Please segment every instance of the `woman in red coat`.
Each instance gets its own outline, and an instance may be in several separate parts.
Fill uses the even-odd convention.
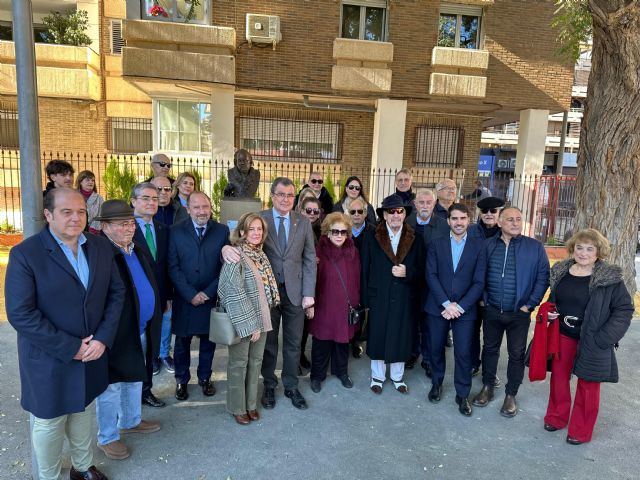
[[[357,306],[360,298],[360,263],[359,254],[351,237],[352,232],[350,219],[342,213],[335,212],[327,215],[322,224],[320,240],[315,250],[318,260],[314,311],[309,312],[311,317],[309,330],[313,337],[312,344],[312,360],[310,376],[312,392],[318,393],[326,376],[329,364],[331,360],[331,373],[339,378],[344,388],[352,388],[353,384],[347,372],[348,362],[349,343],[354,334],[356,327],[348,322],[349,306]]]

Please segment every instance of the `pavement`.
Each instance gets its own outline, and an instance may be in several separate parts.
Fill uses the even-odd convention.
[[[454,399],[451,349],[447,353],[449,363],[442,402],[434,406],[425,399],[431,383],[419,366],[404,375],[411,392],[401,396],[388,381],[380,397],[369,391],[369,363],[366,357],[350,360],[350,373],[356,386],[350,390],[343,388],[337,378],[329,376],[319,394],[310,391],[308,375],[300,378],[300,388],[310,404],[307,411],[296,410],[278,388],[276,409],[262,412],[262,420],[240,427],[225,410],[227,347],[217,348],[214,363],[214,380],[218,391],[214,397],[204,397],[196,384],[190,384],[190,401],[178,403],[173,397],[175,386],[173,377],[164,371],[154,378],[154,393],[168,403],[164,409],[143,408],[143,418],[162,422],[162,431],[148,435],[130,435],[123,437],[131,452],[131,457],[123,461],[109,460],[95,447],[94,463],[112,479],[192,479],[196,480],[287,479],[492,479],[497,478],[520,479],[636,479],[640,477],[640,386],[640,321],[634,320],[617,353],[621,383],[602,385],[600,414],[592,443],[572,447],[565,442],[566,430],[550,433],[542,429],[548,394],[548,381],[530,383],[526,378],[518,396],[520,411],[514,419],[507,419],[498,415],[505,389],[498,389],[496,399],[486,408],[474,408],[472,418],[458,414]],[[28,436],[28,416],[19,406],[19,384],[15,332],[7,322],[0,323],[0,479],[30,479],[30,450]],[[503,349],[498,374],[505,379],[506,353]],[[479,377],[474,377],[472,395],[479,391],[481,384]],[[197,360],[197,351],[192,351],[193,365]]]

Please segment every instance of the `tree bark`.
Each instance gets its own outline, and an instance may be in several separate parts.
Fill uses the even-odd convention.
[[[592,62],[581,132],[581,139],[578,157],[576,231],[583,228],[596,228],[611,241],[612,250],[610,261],[622,267],[625,283],[632,296],[636,292],[635,275],[635,255],[640,215],[640,6],[636,0],[589,0],[589,8],[593,18],[593,39]]]

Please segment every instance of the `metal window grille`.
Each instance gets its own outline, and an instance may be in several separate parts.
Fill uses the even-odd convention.
[[[121,54],[124,46],[124,40],[122,36],[122,24],[121,20],[111,20],[111,54]]]
[[[118,153],[137,153],[152,151],[152,123],[151,119],[139,118],[121,118],[115,117],[109,119],[109,149]]]
[[[19,148],[18,122],[18,113],[16,110],[6,109],[0,109],[0,147],[5,148]]]
[[[284,160],[320,163],[336,163],[342,158],[342,147],[343,123],[333,122],[247,117],[238,117],[236,121],[239,143],[241,147],[247,149],[256,159],[280,161]]]
[[[418,126],[416,129],[415,152],[415,164],[419,167],[451,167],[455,168],[460,166],[463,158],[464,132],[463,128],[432,126]]]

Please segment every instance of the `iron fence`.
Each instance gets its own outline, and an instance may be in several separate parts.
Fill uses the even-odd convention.
[[[509,172],[501,172],[489,177],[466,173],[463,169],[449,168],[415,168],[410,169],[413,176],[412,188],[414,192],[424,188],[434,189],[437,183],[447,177],[457,182],[459,199],[474,209],[479,198],[473,194],[480,179],[491,191],[492,195],[504,199],[507,205],[516,205],[522,209],[525,223],[525,234],[548,243],[563,243],[572,230],[575,213],[575,176],[516,176]],[[369,201],[374,205],[378,205],[382,198],[394,192],[396,170],[346,166],[341,164],[271,161],[254,161],[254,167],[260,170],[261,178],[258,194],[264,205],[268,205],[270,184],[277,177],[288,177],[294,181],[297,191],[305,184],[311,171],[321,173],[325,180],[325,186],[337,201],[347,177],[356,176],[360,178]],[[47,162],[54,159],[66,160],[73,166],[76,175],[83,170],[91,170],[96,177],[98,192],[104,196],[108,189],[105,183],[105,172],[109,164],[116,165],[120,171],[128,171],[140,182],[152,176],[149,155],[56,153],[48,152],[41,157],[42,185],[46,185],[45,167]],[[0,228],[21,230],[20,165],[19,152],[11,150],[0,150]],[[171,160],[171,175],[175,177],[181,172],[192,171],[201,182],[201,190],[211,194],[215,185],[232,166],[232,162],[201,157],[173,156]]]

